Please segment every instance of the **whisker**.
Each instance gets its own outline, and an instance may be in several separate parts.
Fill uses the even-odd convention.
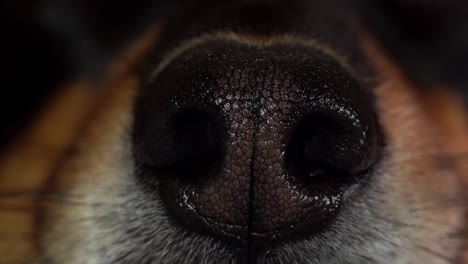
[[[1,238],[4,243],[6,241],[4,240],[11,241],[17,241],[28,240],[26,241],[37,239],[38,237],[38,235],[33,233],[27,233],[29,234],[23,233],[18,233],[12,232],[10,233],[0,233],[0,240]]]
[[[436,257],[448,263],[455,263],[456,259],[451,258],[443,254],[425,246],[418,244],[414,246],[415,247],[425,252],[430,254],[431,255]]]
[[[412,230],[415,229],[424,229],[430,231],[437,231],[437,227],[429,226],[431,225],[426,225],[411,223],[402,222],[401,220],[395,219],[391,219],[387,217],[383,216],[379,214],[373,214],[373,218],[380,221],[391,224],[397,227],[407,228]],[[454,240],[455,239],[461,238],[463,237],[457,234],[460,232],[455,233],[451,234]],[[429,223],[436,224],[440,224],[431,219]]]
[[[120,208],[124,208],[129,207],[123,202],[92,202],[67,199],[56,199],[50,198],[52,199],[44,200],[40,201],[39,204],[41,206],[58,205],[56,206],[64,205],[68,206],[87,207],[95,207],[97,208],[102,207],[111,207],[109,206]]]
[[[90,202],[86,201],[86,195],[81,195],[74,193],[63,193],[51,191],[33,191],[25,190],[27,191],[4,192],[0,192],[0,203],[2,199],[25,198],[34,198],[38,199],[35,203],[44,204],[57,202],[70,205],[83,206],[94,206],[113,205],[117,205],[121,204],[114,201],[110,202]]]
[[[33,212],[33,210],[34,208],[30,206],[16,206],[0,205],[0,212],[7,211],[22,212],[26,213],[29,212]]]
[[[411,212],[418,212],[434,210],[439,209],[449,209],[459,207],[463,208],[464,207],[468,207],[468,199],[464,199],[460,200],[456,199],[458,200],[451,200],[439,203],[439,204],[424,205],[420,207],[410,208],[412,209],[408,211]]]
[[[33,154],[38,153],[38,157],[43,157],[43,155],[54,155],[55,158],[59,158],[63,157],[70,156],[79,152],[80,148],[75,144],[70,144],[60,145],[56,143],[41,142],[35,141],[24,141],[14,144],[10,152],[10,155],[16,155],[24,153]]]
[[[399,155],[398,158],[392,158],[392,161],[397,162],[409,162],[423,158],[423,157],[434,158],[447,161],[463,161],[468,160],[468,153],[460,153],[452,154],[454,153],[426,152],[419,152],[410,154],[403,155]]]
[[[35,190],[26,190],[24,191],[0,191],[0,199],[3,198],[12,198],[28,196],[36,196],[41,195],[48,194],[47,192]]]

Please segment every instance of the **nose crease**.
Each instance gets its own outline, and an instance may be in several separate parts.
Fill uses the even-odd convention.
[[[243,226],[248,226],[250,211],[250,197],[249,197],[251,181],[251,166],[253,154],[254,136],[254,124],[250,107],[252,104],[247,100],[236,95],[232,95],[226,100],[225,105],[232,105],[237,104],[243,111],[229,116],[230,111],[224,107],[225,111],[223,115],[229,125],[228,130],[233,132],[228,133],[225,145],[226,150],[223,168],[220,176],[214,177],[209,180],[206,185],[199,187],[194,198],[195,204],[202,205],[199,209],[200,213],[223,223],[234,222],[238,223]],[[220,204],[224,205],[222,207],[218,206]]]

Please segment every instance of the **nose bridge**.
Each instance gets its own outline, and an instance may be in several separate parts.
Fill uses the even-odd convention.
[[[212,177],[204,184],[200,190],[195,191],[195,204],[205,205],[197,209],[199,213],[207,218],[222,224],[239,226],[242,231],[237,235],[248,237],[248,232],[265,233],[272,231],[277,227],[291,224],[291,218],[296,217],[302,213],[302,208],[293,206],[297,201],[304,198],[294,189],[293,180],[287,179],[284,160],[286,140],[286,131],[294,121],[289,116],[293,103],[298,102],[300,97],[299,89],[290,75],[268,62],[262,61],[258,67],[251,65],[252,69],[234,69],[230,81],[222,80],[218,86],[222,88],[213,97],[219,108],[228,132],[224,138],[225,151],[222,169],[218,176]],[[217,207],[216,204],[223,204],[223,207]]]
[[[293,227],[296,223],[301,221],[306,215],[307,207],[322,203],[311,195],[300,180],[289,172],[286,167],[286,150],[289,143],[288,135],[295,126],[303,113],[299,113],[297,105],[302,104],[305,99],[301,86],[293,76],[284,69],[275,69],[273,74],[269,74],[272,78],[266,80],[258,100],[260,104],[257,114],[257,127],[255,131],[255,140],[253,150],[252,171],[250,203],[250,231],[254,237],[262,237],[268,239],[274,239],[276,234]],[[314,87],[306,87],[312,90]]]
[[[214,99],[221,109],[221,114],[224,120],[226,132],[224,141],[225,149],[223,164],[218,176],[210,178],[200,189],[195,191],[194,204],[202,205],[197,210],[207,221],[211,221],[227,226],[225,227],[234,226],[236,231],[232,234],[246,239],[249,220],[250,208],[251,171],[253,158],[255,130],[255,120],[252,108],[253,104],[250,97],[241,91],[244,89],[234,89],[230,86],[231,89],[222,91],[216,95]]]

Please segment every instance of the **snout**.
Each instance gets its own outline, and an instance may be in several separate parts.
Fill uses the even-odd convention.
[[[370,179],[370,172],[378,160],[382,149],[382,138],[376,118],[372,95],[363,83],[351,73],[347,67],[331,54],[310,46],[279,43],[266,46],[247,45],[230,41],[213,40],[184,51],[174,59],[143,88],[135,105],[133,136],[133,149],[139,182],[150,192],[158,194],[174,224],[185,230],[236,243],[259,244],[275,244],[315,235],[329,228],[351,194],[362,190]]]

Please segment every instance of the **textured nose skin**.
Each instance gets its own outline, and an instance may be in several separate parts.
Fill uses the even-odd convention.
[[[187,229],[217,237],[244,241],[252,239],[270,241],[295,239],[316,233],[332,221],[342,203],[344,193],[353,184],[360,181],[361,174],[370,168],[378,155],[378,130],[369,96],[347,70],[331,56],[310,47],[281,44],[259,47],[221,41],[212,41],[182,53],[144,88],[136,104],[133,140],[136,164],[139,168],[138,176],[145,188],[157,189],[174,221]]]

